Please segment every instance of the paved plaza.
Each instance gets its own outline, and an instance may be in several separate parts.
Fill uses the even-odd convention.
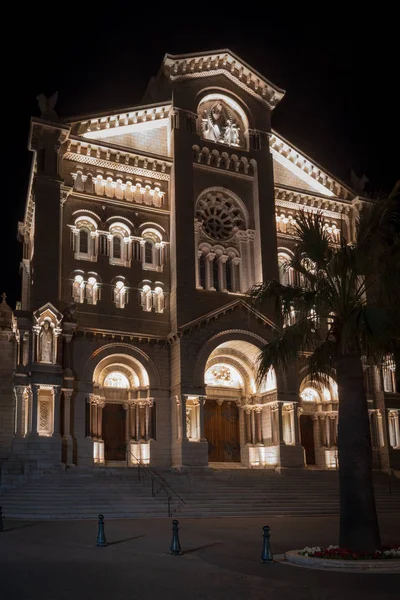
[[[96,548],[97,521],[80,521],[26,522],[5,520],[5,530],[0,534],[1,600],[221,600],[272,600],[399,600],[400,575],[382,574],[356,574],[314,571],[278,562],[272,565],[260,564],[263,519],[255,518],[222,518],[217,519],[180,519],[180,539],[183,555],[178,557],[169,555],[171,536],[171,519],[135,520],[107,520],[105,531],[109,545],[104,548]],[[335,542],[338,523],[337,517],[302,518],[298,517],[268,518],[271,529],[272,551],[278,557],[286,550],[305,546]],[[394,543],[400,539],[400,515],[382,515],[381,526],[384,543]]]

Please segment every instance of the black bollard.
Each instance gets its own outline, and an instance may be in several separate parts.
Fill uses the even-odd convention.
[[[4,527],[3,525],[3,521],[2,506],[0,506],[0,532],[3,531]]]
[[[270,527],[268,526],[264,526],[263,529],[263,547],[261,557],[261,562],[268,564],[272,564],[273,562],[273,556],[271,552],[270,539]]]
[[[178,532],[179,528],[179,521],[177,520],[173,520],[172,525],[173,536],[172,537],[172,541],[170,549],[171,554],[176,555],[180,555],[181,553],[181,548],[179,540],[179,536]]]
[[[104,547],[107,546],[107,543],[105,535],[104,526],[104,515],[100,514],[98,516],[98,534],[96,544],[96,546],[100,547]]]

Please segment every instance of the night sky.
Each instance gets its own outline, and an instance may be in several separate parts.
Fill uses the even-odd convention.
[[[17,4],[9,24],[23,20],[28,29],[26,36],[10,26],[12,40],[3,53],[3,102],[3,124],[4,138],[3,179],[7,189],[2,198],[4,221],[1,239],[3,260],[0,286],[7,294],[9,303],[13,308],[20,295],[18,270],[21,257],[21,246],[16,240],[17,222],[23,218],[31,155],[27,150],[30,115],[39,116],[36,96],[43,92],[48,96],[57,90],[59,94],[56,110],[61,117],[140,104],[148,79],[157,72],[165,53],[175,54],[229,48],[274,83],[286,90],[286,95],[273,113],[273,128],[335,175],[349,183],[351,168],[360,176],[365,173],[370,180],[366,190],[370,192],[390,191],[400,176],[399,125],[399,51],[394,16],[374,14],[362,18],[327,12],[319,14],[302,2],[303,13],[293,14],[288,4],[274,14],[269,7],[257,16],[255,5],[242,4],[242,14],[238,15],[233,3],[222,4],[188,5],[148,3],[147,12],[140,13],[135,3],[118,2],[105,12],[98,2],[88,11],[89,3],[68,5],[68,13],[61,17],[56,14],[57,4],[35,4],[35,13],[22,12],[21,4]]]

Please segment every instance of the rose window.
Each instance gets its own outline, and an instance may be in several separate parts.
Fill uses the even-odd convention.
[[[215,240],[227,240],[239,229],[245,224],[240,210],[231,199],[219,197],[211,198],[201,199],[198,204],[196,212],[196,217],[203,225],[203,229],[209,236]]]

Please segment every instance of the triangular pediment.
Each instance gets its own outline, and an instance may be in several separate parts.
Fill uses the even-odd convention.
[[[259,322],[265,326],[275,330],[278,330],[277,326],[269,319],[264,315],[254,308],[248,303],[242,299],[234,300],[234,301],[197,318],[179,327],[179,332],[183,333],[199,327],[201,327],[208,323],[219,319],[235,311],[242,310],[250,314]]]
[[[237,86],[262,102],[272,109],[277,105],[286,92],[268,80],[229,49],[223,49],[214,51],[175,55],[166,54],[162,66],[164,72],[171,81],[178,80],[202,78],[222,75],[234,82]]]

